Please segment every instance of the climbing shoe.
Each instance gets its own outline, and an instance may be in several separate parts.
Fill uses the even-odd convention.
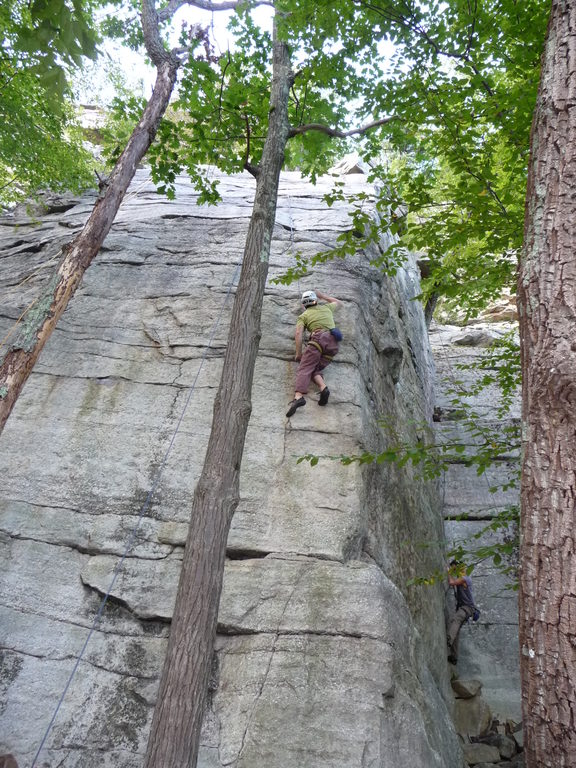
[[[318,403],[320,406],[324,406],[327,404],[330,394],[330,390],[326,386],[321,392],[319,398]]]
[[[305,405],[306,401],[304,397],[300,397],[300,398],[292,400],[289,406],[289,408],[286,414],[286,417],[290,417],[293,416],[297,409]]]

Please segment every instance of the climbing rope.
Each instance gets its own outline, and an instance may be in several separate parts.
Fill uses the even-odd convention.
[[[16,331],[24,318],[28,313],[36,304],[38,301],[38,299],[34,299],[23,311],[9,329],[4,337],[0,341],[0,350],[5,346],[9,339]]]
[[[35,767],[64,700],[79,667],[89,643],[96,629],[123,565],[135,542],[144,515],[149,507],[174,444],[190,402],[205,361],[220,323],[241,266],[241,259],[236,267],[220,310],[213,324],[208,342],[201,357],[199,366],[189,391],[184,405],[163,458],[156,472],[150,489],[140,510],[135,524],[130,534],[124,551],[113,572],[111,581],[98,609],[85,641],[67,681],[30,768]]]
[[[288,211],[289,215],[290,235],[290,246],[289,250],[291,259],[297,264],[294,246],[295,241],[294,236],[294,224],[292,210],[292,205],[291,196],[289,193],[288,198]],[[297,281],[297,290],[300,297],[301,292],[300,285],[300,279],[298,276]]]

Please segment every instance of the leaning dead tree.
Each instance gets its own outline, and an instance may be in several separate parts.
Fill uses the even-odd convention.
[[[141,22],[148,54],[156,67],[157,73],[152,95],[126,146],[107,181],[102,195],[97,201],[87,222],[77,237],[65,247],[57,269],[47,283],[42,294],[31,308],[0,361],[0,433],[44,346],[79,285],[85,272],[99,251],[109,231],[138,165],[148,150],[155,136],[161,119],[169,103],[181,61],[177,51],[167,51],[162,45],[159,29],[159,18],[152,0],[142,0]]]
[[[187,48],[166,50],[160,32],[160,24],[168,21],[181,6],[189,5],[208,10],[228,10],[239,6],[238,0],[225,0],[217,4],[207,0],[174,0],[158,12],[154,0],[142,0],[141,13],[141,24],[146,50],[157,71],[153,93],[104,187],[104,192],[97,201],[87,222],[76,238],[64,248],[58,267],[47,283],[42,293],[29,310],[0,359],[0,434],[15,403],[43,348],[82,280],[84,274],[98,253],[111,227],[138,165],[154,141],[160,122],[169,104],[176,80],[179,67],[191,51]]]

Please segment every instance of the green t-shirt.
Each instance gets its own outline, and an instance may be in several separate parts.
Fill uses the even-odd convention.
[[[336,327],[333,316],[334,311],[338,305],[336,302],[326,304],[318,305],[306,309],[298,318],[297,325],[303,325],[307,331],[311,333],[317,330],[325,329],[330,330]]]

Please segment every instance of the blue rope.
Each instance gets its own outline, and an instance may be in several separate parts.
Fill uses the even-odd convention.
[[[63,691],[30,768],[34,768],[41,753],[61,707],[78,669],[88,645],[95,631],[124,562],[133,546],[144,515],[149,507],[174,444],[177,435],[190,402],[203,366],[227,304],[241,265],[240,261],[237,265],[219,313],[213,325],[209,340],[204,350],[197,373],[189,390],[187,398],[162,461],[156,473],[151,487],[139,512],[137,520],[128,540],[124,553],[114,569],[112,579],[105,595],[102,600],[89,632]]]

